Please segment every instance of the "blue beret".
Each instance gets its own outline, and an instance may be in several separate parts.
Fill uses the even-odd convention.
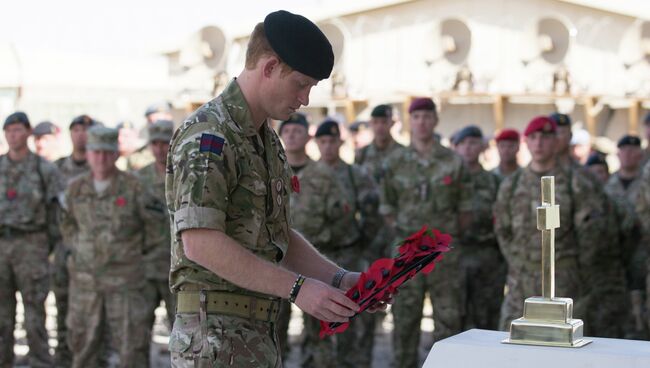
[[[618,141],[617,146],[619,148],[628,145],[640,147],[641,145],[641,141],[639,137],[631,135],[625,135]]]
[[[340,133],[339,124],[335,121],[331,120],[327,120],[319,125],[315,134],[316,138],[323,136],[327,136],[340,137]]]
[[[306,129],[310,128],[305,115],[300,113],[294,113],[290,115],[290,117],[286,120],[282,121],[278,129],[278,132],[281,136],[283,128],[283,127],[290,124],[294,124],[301,125]]]
[[[280,10],[267,15],[264,21],[264,29],[266,37],[271,47],[277,54],[279,58],[293,69],[317,80],[327,79],[330,75],[334,64],[334,56],[331,44],[321,30],[312,22],[303,16]]]
[[[461,143],[465,138],[470,137],[483,138],[483,134],[480,128],[474,125],[469,126],[465,127],[452,136],[451,140],[454,145]]]
[[[550,115],[549,114],[549,118],[555,122],[557,126],[570,126],[571,124],[571,120],[569,116],[565,114],[557,113],[557,112]]]
[[[3,128],[4,129],[9,125],[18,123],[23,124],[27,129],[31,128],[30,122],[27,116],[24,112],[19,111],[13,113],[7,117],[4,123]]]

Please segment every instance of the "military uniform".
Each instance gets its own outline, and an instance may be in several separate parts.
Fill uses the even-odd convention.
[[[469,226],[469,230],[460,235],[459,241],[464,256],[460,259],[460,266],[466,280],[466,286],[467,302],[465,308],[466,312],[464,330],[475,328],[494,330],[498,329],[499,315],[503,296],[507,266],[499,248],[494,230],[492,206],[496,200],[499,183],[499,179],[496,175],[481,168],[479,171],[469,174],[472,185],[472,222]]]
[[[442,146],[436,141],[430,154],[422,159],[412,146],[397,152],[389,157],[386,162],[382,186],[380,214],[394,217],[397,238],[401,239],[419,230],[424,224],[449,234],[456,240],[459,234],[459,213],[472,210],[471,191],[468,177],[461,158],[450,150]],[[459,255],[460,249],[456,248],[447,254],[436,270],[426,277],[416,277],[400,289],[399,298],[392,308],[395,324],[394,336],[395,350],[395,367],[413,367],[417,365],[418,359],[417,353],[420,337],[420,325],[425,292],[429,292],[433,306],[433,314],[435,326],[434,337],[436,341],[462,331],[465,299],[462,291],[465,287],[459,271]]]
[[[178,295],[178,310],[170,338],[172,366],[179,367],[226,365],[230,364],[242,367],[280,367],[281,360],[276,341],[275,323],[280,302],[279,298],[240,288],[188,259],[185,255],[180,233],[188,229],[204,228],[222,231],[258,257],[274,263],[280,262],[287,250],[289,239],[289,200],[291,173],[283,148],[275,132],[265,123],[259,132],[255,128],[248,106],[237,82],[233,80],[220,96],[204,105],[191,115],[174,134],[168,158],[168,173],[166,179],[166,197],[172,224],[172,259],[170,283],[173,292]],[[229,305],[236,302],[239,308],[210,310],[200,301],[202,297]],[[261,314],[246,308],[255,305],[269,312]]]
[[[15,292],[20,291],[25,311],[25,319],[24,323],[29,347],[28,360],[31,367],[50,367],[52,363],[48,350],[48,340],[45,325],[45,311],[44,304],[49,288],[48,255],[58,240],[58,234],[49,226],[54,219],[56,208],[56,200],[61,180],[56,166],[31,152],[19,162],[12,161],[8,155],[0,155],[0,217],[0,298],[3,302],[0,308],[0,367],[10,367],[13,362],[14,333],[16,306]]]
[[[650,252],[650,164],[645,164],[640,179],[639,191],[636,203],[636,211],[641,224],[642,239],[641,244],[645,246],[646,252]],[[650,294],[650,259],[646,259],[646,296]],[[650,298],[646,298],[645,312],[646,320],[646,329],[650,329],[650,314],[646,312],[650,309]]]
[[[153,200],[150,205],[155,207],[159,212],[166,214],[160,222],[150,228],[151,232],[146,236],[148,252],[143,257],[146,279],[144,291],[146,303],[146,311],[148,318],[148,325],[151,329],[155,321],[155,311],[161,300],[165,302],[168,321],[173,324],[175,312],[175,301],[169,288],[170,251],[171,241],[169,219],[165,202],[165,175],[157,172],[155,162],[134,173],[144,189],[149,191]]]
[[[601,188],[582,171],[573,169],[568,165],[559,165],[543,175],[531,170],[530,166],[505,179],[501,185],[494,208],[496,231],[501,249],[508,263],[507,292],[501,310],[500,328],[505,331],[513,319],[522,317],[525,298],[541,294],[541,235],[536,226],[536,209],[540,204],[540,180],[542,176],[555,176],[555,202],[560,205],[560,228],[556,229],[555,258],[556,295],[570,297],[574,299],[574,316],[585,319],[587,327],[596,330],[596,326],[603,323],[587,312],[590,303],[598,303],[604,310],[612,308],[610,301],[596,297],[602,295],[595,286],[603,287],[606,280],[620,280],[622,276],[618,249],[607,242],[609,218],[607,200]],[[608,282],[615,287],[616,282]]]
[[[133,152],[126,156],[121,156],[118,160],[116,164],[119,169],[123,171],[133,172],[143,168],[150,164],[154,162],[154,158],[147,145],[144,145]]]

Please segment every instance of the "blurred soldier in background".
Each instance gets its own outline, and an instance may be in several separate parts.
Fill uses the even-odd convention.
[[[165,184],[166,160],[169,148],[169,143],[173,134],[173,121],[159,120],[148,125],[149,147],[155,159],[154,162],[137,171],[135,175],[139,180],[143,189],[149,192],[151,199],[151,209],[163,213],[162,221],[149,228],[150,232],[145,237],[148,251],[143,258],[146,280],[143,292],[146,304],[144,308],[147,315],[147,328],[151,331],[155,321],[155,309],[164,301],[167,314],[167,319],[170,329],[174,322],[175,310],[175,302],[169,287],[170,252],[171,240],[169,219],[167,212],[165,198]]]
[[[60,146],[59,135],[60,129],[50,121],[43,121],[35,126],[32,132],[36,153],[40,156],[52,162],[58,157],[58,147]]]
[[[643,152],[643,157],[640,166],[642,169],[649,160],[650,162],[650,112],[648,112],[644,118],[643,123],[645,135],[645,138],[647,146]]]
[[[29,348],[28,362],[31,367],[52,367],[52,362],[48,345],[48,337],[45,325],[45,308],[44,304],[49,288],[49,270],[48,255],[60,238],[56,230],[49,225],[53,223],[56,215],[56,199],[60,189],[61,180],[55,165],[30,151],[27,145],[27,140],[32,132],[29,120],[25,113],[17,112],[7,117],[3,126],[4,134],[10,151],[0,157],[0,235],[0,330],[0,367],[11,367],[14,359],[14,333],[16,309],[16,292],[20,291],[25,312],[24,326],[26,331]]]
[[[585,167],[592,175],[601,185],[605,185],[608,181],[610,176],[609,171],[609,167],[607,162],[602,154],[595,152],[589,155],[589,157],[586,162]]]
[[[561,165],[571,165],[578,168],[579,164],[571,157],[571,149],[570,145],[572,137],[571,120],[568,115],[555,112],[548,117],[554,122],[556,129],[555,127],[556,145],[555,143],[557,162]]]
[[[142,141],[139,137],[139,131],[131,121],[123,121],[118,124],[116,128],[119,132],[119,152],[120,156],[116,164],[119,169],[123,171],[127,171],[131,172],[136,171],[154,162],[154,158],[150,150],[148,149],[146,144],[142,145]]]
[[[501,180],[508,176],[520,168],[517,161],[517,156],[520,146],[520,136],[516,129],[504,129],[495,137],[496,145],[500,159],[499,164],[492,172]]]
[[[641,244],[646,247],[646,252],[650,251],[650,164],[646,163],[641,174],[640,180],[639,191],[636,203],[636,209],[638,217],[641,223]],[[650,289],[650,260],[646,259],[646,297],[645,314],[646,330],[650,328],[650,314],[646,311],[650,311]]]
[[[496,174],[484,170],[479,161],[479,157],[485,146],[482,130],[476,126],[471,125],[464,128],[454,135],[452,143],[456,152],[462,157],[470,177],[472,188],[472,220],[467,231],[461,233],[458,241],[463,254],[460,260],[460,266],[466,283],[464,292],[466,301],[464,323],[464,330],[475,328],[494,330],[498,329],[499,313],[503,297],[507,265],[499,249],[494,230],[492,207],[496,199],[499,185],[499,179]]]

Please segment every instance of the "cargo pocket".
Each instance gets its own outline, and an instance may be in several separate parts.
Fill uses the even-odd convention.
[[[198,348],[200,349],[200,338],[198,338],[199,330],[199,320],[197,314],[176,314],[176,315],[169,341],[169,348],[173,367],[178,367],[193,366],[194,358],[194,349],[191,349],[193,342],[199,344]]]

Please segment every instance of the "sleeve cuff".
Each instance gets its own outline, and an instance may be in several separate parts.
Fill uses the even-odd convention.
[[[173,223],[175,234],[187,229],[204,228],[225,232],[225,213],[222,211],[217,209],[206,207],[185,207],[175,211],[173,218]]]

